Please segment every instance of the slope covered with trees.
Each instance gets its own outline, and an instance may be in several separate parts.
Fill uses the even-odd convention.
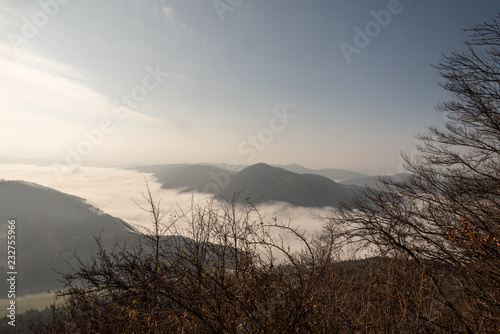
[[[0,181],[0,212],[2,216],[2,224],[0,224],[0,234],[7,236],[7,220],[12,218],[16,219],[16,268],[18,273],[17,290],[17,296],[33,293],[45,292],[49,290],[62,288],[60,281],[60,276],[55,270],[67,272],[68,268],[66,261],[74,263],[72,251],[76,251],[83,259],[91,255],[96,249],[94,236],[100,236],[106,247],[110,247],[118,240],[125,241],[133,236],[132,229],[123,221],[108,215],[87,204],[83,199],[31,183],[16,181]],[[7,238],[0,238],[0,249],[7,249]],[[1,288],[8,292],[6,280],[2,280]],[[7,266],[5,261],[1,266]]]

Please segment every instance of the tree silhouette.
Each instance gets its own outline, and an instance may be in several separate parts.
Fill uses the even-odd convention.
[[[422,268],[431,263],[441,264],[443,269],[453,271],[453,277],[439,287],[444,307],[451,311],[466,332],[480,332],[485,328],[498,330],[500,316],[500,185],[500,14],[489,23],[484,23],[467,30],[469,35],[465,42],[466,50],[443,57],[436,67],[444,81],[439,85],[451,93],[453,99],[438,105],[437,110],[446,113],[445,129],[429,126],[428,133],[418,136],[418,154],[413,158],[404,155],[405,167],[412,174],[402,182],[381,177],[382,189],[363,192],[331,218],[330,229],[347,242],[355,243],[361,248],[367,247],[383,255],[403,254],[420,264]],[[437,273],[429,270],[431,276]]]
[[[236,196],[224,204],[217,205],[212,201],[186,209],[179,208],[175,214],[162,211],[159,202],[154,201],[149,189],[144,196],[154,227],[140,236],[136,245],[116,245],[112,251],[106,251],[97,237],[99,252],[88,261],[79,258],[79,266],[63,276],[67,287],[59,295],[66,297],[66,314],[62,317],[58,312],[49,324],[38,329],[39,333],[56,332],[157,333],[183,332],[196,333],[230,333],[295,332],[313,329],[308,314],[314,311],[314,289],[330,260],[331,250],[325,242],[317,240],[314,245],[301,233],[276,219],[265,220],[254,205],[239,206]],[[282,240],[271,235],[273,229],[289,234],[302,242],[304,252],[294,254]]]

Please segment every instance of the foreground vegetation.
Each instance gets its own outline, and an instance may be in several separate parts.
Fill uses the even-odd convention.
[[[100,250],[91,261],[83,261],[64,277],[66,289],[60,294],[68,298],[63,310],[53,312],[49,320],[32,326],[36,333],[377,333],[492,333],[500,331],[500,162],[500,15],[491,21],[472,28],[465,53],[454,53],[437,66],[445,80],[442,86],[453,94],[453,100],[438,106],[441,111],[448,112],[446,129],[430,128],[427,135],[420,136],[419,154],[414,159],[406,158],[406,167],[413,174],[405,180],[382,180],[383,188],[359,193],[354,200],[326,218],[322,234],[307,237],[277,219],[265,220],[253,205],[238,206],[235,198],[220,207],[211,203],[171,214],[162,211],[149,192],[145,196],[155,229],[144,235],[139,246],[117,245],[114,250],[106,251],[99,242]],[[368,249],[377,256],[364,260],[341,261],[346,244],[356,251]],[[302,251],[292,252],[282,240],[291,236],[301,241]],[[179,231],[180,222],[188,225],[187,230]],[[170,234],[186,236],[165,239]]]
[[[251,204],[241,211],[233,201],[224,207],[196,206],[179,218],[189,224],[189,237],[170,238],[164,243],[162,227],[175,229],[178,218],[172,217],[169,224],[156,224],[157,228],[145,237],[141,246],[130,248],[119,246],[112,252],[101,250],[91,262],[81,262],[80,267],[64,276],[69,288],[61,294],[69,297],[64,312],[55,312],[52,320],[44,325],[35,326],[38,333],[121,333],[156,333],[175,332],[198,333],[281,333],[304,332],[321,333],[344,332],[374,332],[463,331],[450,308],[445,307],[448,298],[455,295],[453,273],[442,265],[429,262],[422,265],[407,257],[382,257],[353,261],[340,261],[331,256],[340,251],[333,248],[334,240],[328,230],[316,239],[308,239],[276,220],[266,223]],[[291,253],[280,240],[272,237],[274,228],[302,240],[303,252]],[[161,212],[150,196],[146,198],[150,201],[154,222],[161,222]],[[84,286],[77,284],[82,279]]]

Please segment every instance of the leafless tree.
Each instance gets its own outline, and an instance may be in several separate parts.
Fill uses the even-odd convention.
[[[52,332],[55,327],[61,332],[89,333],[93,332],[124,333],[132,332],[151,333],[187,332],[192,333],[260,333],[311,332],[314,326],[309,320],[313,307],[315,289],[330,259],[331,250],[324,241],[310,239],[276,218],[267,220],[261,216],[254,205],[239,206],[236,197],[225,203],[208,202],[202,205],[193,204],[189,209],[179,208],[174,215],[162,210],[159,202],[155,202],[149,190],[144,196],[154,227],[139,238],[137,244],[119,245],[107,252],[97,237],[99,249],[95,257],[87,261],[79,258],[79,266],[63,276],[67,287],[60,295],[66,297],[66,315],[56,317],[38,332]],[[291,234],[303,243],[304,252],[294,252],[278,237],[273,237],[272,229]]]
[[[403,155],[405,166],[411,175],[403,181],[395,181],[389,178],[381,178],[382,189],[373,189],[360,193],[330,219],[329,229],[347,242],[355,243],[361,248],[369,248],[385,256],[403,255],[414,260],[423,268],[433,268],[426,271],[431,279],[444,270],[454,274],[445,282],[431,281],[439,289],[445,309],[452,314],[465,333],[499,331],[500,315],[500,93],[500,14],[489,23],[483,23],[466,30],[465,51],[450,53],[436,67],[444,81],[439,85],[451,93],[452,99],[439,105],[436,109],[447,114],[445,128],[431,126],[426,134],[417,136],[419,143],[417,156],[413,158]],[[438,263],[440,270],[435,270]]]

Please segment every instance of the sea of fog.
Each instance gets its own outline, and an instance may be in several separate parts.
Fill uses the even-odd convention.
[[[170,214],[175,214],[183,210],[189,210],[193,202],[202,205],[210,200],[209,196],[197,193],[181,193],[175,190],[162,189],[160,184],[152,174],[127,169],[80,166],[76,168],[70,168],[63,166],[15,164],[0,164],[0,179],[9,180],[21,180],[35,183],[83,198],[90,204],[113,216],[118,217],[127,222],[140,228],[152,228],[150,214],[137,206],[147,207],[147,203],[141,194],[147,192],[146,181],[155,200],[161,200],[161,206],[166,210],[170,209]],[[264,222],[272,222],[275,216],[278,221],[287,222],[307,234],[315,233],[321,229],[322,223],[316,216],[326,217],[331,214],[332,208],[306,208],[293,206],[282,202],[259,205],[259,211],[264,218]],[[279,234],[294,249],[299,243],[288,234]]]

